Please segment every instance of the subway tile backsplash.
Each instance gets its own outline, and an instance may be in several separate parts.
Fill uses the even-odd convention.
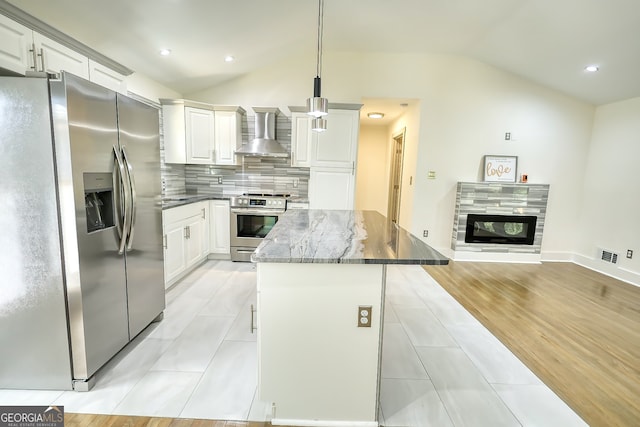
[[[218,196],[227,196],[238,195],[246,192],[253,193],[288,193],[294,196],[305,198],[308,196],[309,168],[291,167],[289,158],[248,157],[238,157],[242,164],[234,166],[210,165],[177,165],[164,163],[164,152],[163,139],[161,139],[162,176],[166,187],[164,194],[168,195],[186,193],[208,194]],[[290,153],[291,149],[291,119],[282,113],[277,116],[276,127],[276,138]],[[255,132],[254,115],[247,115],[243,118],[242,129],[242,142],[246,143],[254,138]]]

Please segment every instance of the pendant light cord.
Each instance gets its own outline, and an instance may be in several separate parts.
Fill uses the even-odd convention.
[[[319,0],[318,25],[318,32],[317,55],[317,77],[321,77],[322,57],[322,48],[323,26],[323,20],[324,0]]]

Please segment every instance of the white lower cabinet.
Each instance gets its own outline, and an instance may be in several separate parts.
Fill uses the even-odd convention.
[[[169,224],[165,221],[164,242],[164,259],[165,281],[165,288],[175,278],[186,269],[186,244],[184,223],[180,222]]]
[[[230,219],[229,200],[211,200],[210,205],[209,252],[214,255],[214,258],[227,258],[230,254]]]
[[[206,258],[209,252],[209,202],[205,201],[168,209],[163,211],[164,249],[165,288],[167,288],[192,267]]]
[[[354,209],[355,177],[353,169],[330,168],[318,168],[312,167],[310,171],[309,192],[309,205],[310,209],[326,209],[349,210]]]

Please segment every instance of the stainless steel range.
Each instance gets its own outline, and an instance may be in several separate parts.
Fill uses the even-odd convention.
[[[231,260],[249,262],[251,255],[278,220],[279,216],[285,212],[287,194],[250,194],[230,198],[230,208],[231,218],[230,225],[231,247]]]

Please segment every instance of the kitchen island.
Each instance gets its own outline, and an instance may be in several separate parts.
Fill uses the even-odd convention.
[[[446,265],[449,259],[375,211],[296,210],[286,212],[252,255],[252,261],[257,263],[257,284],[258,300],[257,317],[260,400],[273,402],[273,425],[323,426],[377,426],[382,344],[386,266],[390,264]]]

